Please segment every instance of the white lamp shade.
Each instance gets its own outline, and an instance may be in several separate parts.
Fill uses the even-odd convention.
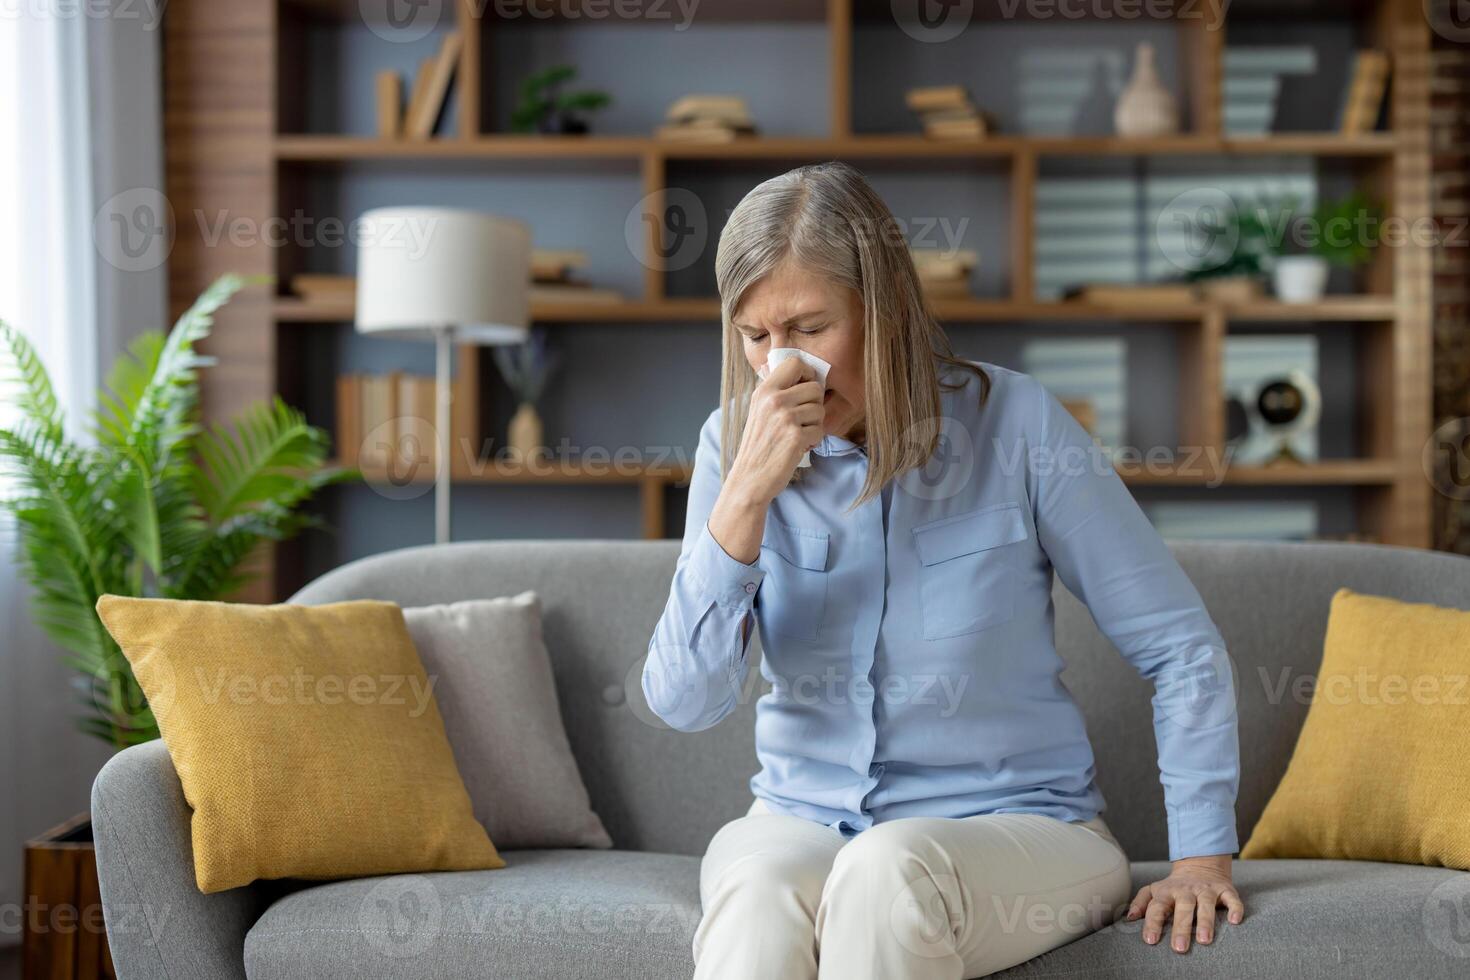
[[[459,209],[428,207],[391,207],[368,210],[359,218],[356,287],[356,330],[365,334],[423,339],[433,330],[451,329],[455,342],[491,345],[524,342],[530,318],[529,301],[531,233],[523,222]]]

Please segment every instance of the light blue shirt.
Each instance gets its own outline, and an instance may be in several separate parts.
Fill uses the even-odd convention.
[[[1223,640],[1196,590],[1093,439],[1056,397],[1029,375],[977,360],[994,382],[987,403],[979,405],[980,380],[970,371],[964,389],[942,392],[943,440],[929,464],[890,481],[882,495],[847,513],[867,474],[867,449],[830,434],[813,450],[810,470],[772,500],[757,562],[736,562],[713,538],[706,522],[720,491],[720,414],[718,408],[704,421],[694,462],[683,543],[667,604],[650,642],[641,684],[650,709],[676,730],[701,731],[723,720],[740,698],[748,668],[745,619],[753,614],[762,639],[761,675],[773,686],[756,704],[755,740],[760,769],[748,785],[775,812],[820,821],[850,838],[877,823],[904,817],[1023,812],[1082,822],[1104,811],[1082,713],[1059,678],[1064,664],[1054,648],[1053,569],[1129,663],[1154,685],[1153,718],[1167,817],[1169,858],[1234,853],[1238,848],[1234,807],[1240,776],[1233,676]]]

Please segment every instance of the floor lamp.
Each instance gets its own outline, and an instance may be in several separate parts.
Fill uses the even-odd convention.
[[[529,228],[519,221],[458,209],[427,207],[388,207],[365,211],[358,223],[355,329],[365,335],[436,342],[435,434],[438,448],[435,471],[435,542],[441,544],[450,541],[452,355],[456,345],[471,344],[488,346],[524,343],[528,336],[531,239]]]

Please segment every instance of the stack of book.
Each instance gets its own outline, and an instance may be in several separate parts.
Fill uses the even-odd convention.
[[[560,250],[534,249],[532,253],[531,270],[532,277],[531,300],[533,304],[551,304],[579,302],[622,302],[625,298],[615,290],[593,288],[586,282],[575,278],[574,270],[586,267],[587,255],[582,250]]]
[[[421,62],[405,107],[403,103],[403,80],[398,72],[391,70],[379,71],[376,77],[376,98],[379,137],[385,139],[427,140],[432,136],[438,124],[463,45],[462,37],[458,31],[449,31],[445,35],[439,51]]]
[[[944,299],[967,298],[971,295],[969,285],[970,274],[978,263],[978,255],[974,250],[936,249],[920,249],[910,249],[923,294],[930,299]]]
[[[977,139],[986,137],[990,128],[986,116],[972,103],[966,90],[961,85],[910,89],[905,98],[909,109],[919,114],[925,136],[937,139]]]
[[[393,372],[385,375],[340,375],[337,380],[337,457],[342,464],[372,470],[390,469],[397,476],[407,476],[416,466],[420,475],[427,479],[433,475],[438,445],[435,427],[435,378]]]
[[[305,302],[316,305],[350,309],[355,301],[356,278],[350,276],[323,274],[299,274],[292,277],[290,281],[291,291]]]
[[[1187,283],[1152,283],[1136,284],[1114,283],[1084,283],[1065,289],[1062,297],[1068,301],[1091,305],[1140,307],[1145,306],[1174,307],[1188,305],[1198,301],[1199,295],[1195,286]]]
[[[656,129],[655,136],[661,139],[703,142],[728,142],[744,136],[754,135],[755,129],[748,107],[743,97],[732,95],[689,95],[679,99],[670,106],[666,113],[666,123]]]
[[[1345,135],[1356,135],[1373,131],[1376,127],[1385,99],[1390,65],[1388,55],[1379,51],[1365,50],[1357,53],[1353,72],[1342,115],[1341,132]]]

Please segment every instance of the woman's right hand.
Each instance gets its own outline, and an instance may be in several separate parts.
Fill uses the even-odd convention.
[[[812,368],[797,357],[779,363],[754,389],[740,445],[708,520],[711,534],[727,554],[746,565],[757,561],[764,531],[765,515],[771,501],[787,486],[802,454],[822,442],[823,400],[824,391]]]
[[[811,366],[799,358],[793,357],[779,363],[753,390],[743,434],[726,486],[750,503],[768,504],[787,486],[803,454],[819,444],[823,437],[822,427],[825,411],[823,403],[824,390]]]

